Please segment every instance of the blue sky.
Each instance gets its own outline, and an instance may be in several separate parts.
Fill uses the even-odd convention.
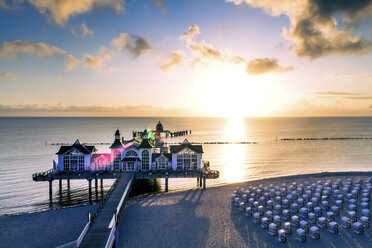
[[[371,33],[370,27],[372,3],[365,1],[358,7],[341,3],[335,6],[329,6],[326,1],[309,0],[305,1],[221,0],[138,0],[134,1],[106,0],[87,0],[84,5],[76,1],[40,0],[8,1],[0,0],[0,115],[7,116],[21,115],[40,116],[155,116],[159,115],[174,116],[267,116],[298,115],[313,116],[336,115],[371,115],[372,109]],[[351,8],[356,15],[350,15]]]

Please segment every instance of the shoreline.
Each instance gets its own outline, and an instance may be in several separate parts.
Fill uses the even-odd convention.
[[[320,176],[324,177],[329,176],[334,176],[338,175],[343,176],[357,174],[363,174],[372,175],[372,170],[370,171],[352,171],[330,172],[324,172],[304,174],[299,174],[279,176],[250,179],[242,181],[236,182],[231,182],[207,185],[207,188],[212,188],[221,187],[238,184],[257,181],[262,180],[266,180],[282,178],[283,179],[289,179],[293,177],[298,177],[298,178],[310,176]],[[43,210],[40,211],[22,212],[7,214],[0,215],[0,218],[4,216],[8,217],[15,216],[31,214],[36,213],[40,213],[65,209],[69,209],[78,207],[93,206],[99,203],[99,202],[93,204],[83,204],[71,206],[62,207],[58,208]],[[190,188],[178,189],[173,190],[171,189],[167,192],[159,191],[161,192],[144,194],[133,197],[128,198],[128,202],[133,199],[137,199],[143,197],[147,197],[152,195],[167,194],[180,192],[184,192],[190,190],[198,189],[200,188],[195,186]],[[212,180],[214,179],[209,179]]]

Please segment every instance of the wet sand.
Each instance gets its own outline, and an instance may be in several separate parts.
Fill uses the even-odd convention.
[[[355,179],[359,177],[363,178],[372,176],[372,172],[354,172],[350,173],[344,172],[342,173],[325,173],[274,178],[228,185],[213,188],[189,190],[180,192],[161,194],[138,198],[129,201],[119,224],[119,247],[252,247],[369,247],[372,242],[372,232],[370,228],[365,229],[365,235],[359,235],[347,229],[340,228],[339,234],[332,234],[326,229],[320,230],[321,240],[313,240],[307,233],[307,243],[302,243],[296,240],[294,234],[287,236],[288,242],[283,244],[277,241],[277,236],[270,236],[267,230],[263,229],[252,221],[252,217],[248,217],[236,207],[231,204],[231,194],[237,186],[244,187],[261,184],[266,185],[272,184],[279,185],[285,182],[291,183],[295,181],[299,184],[307,180],[311,183],[321,180],[324,182],[329,179],[334,180],[341,177],[344,183],[348,177]],[[337,222],[341,224],[340,217],[336,217]],[[343,210],[340,215],[347,215]]]

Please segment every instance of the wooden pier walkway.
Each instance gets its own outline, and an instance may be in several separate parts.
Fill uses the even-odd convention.
[[[136,173],[121,173],[121,176],[118,180],[117,184],[115,188],[108,199],[100,213],[94,222],[89,229],[80,246],[78,247],[105,247],[109,239],[112,229],[112,225],[116,225],[112,221],[116,211],[121,207],[132,184]]]

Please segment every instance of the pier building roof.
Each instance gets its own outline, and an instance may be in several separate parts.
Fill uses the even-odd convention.
[[[170,161],[172,160],[172,155],[169,153],[152,153],[152,160],[154,161],[161,156],[163,156],[167,158],[169,162]]]
[[[115,139],[113,143],[109,148],[111,149],[115,149],[120,148],[124,146],[122,140],[120,138],[120,133],[118,128],[115,133]]]
[[[156,131],[161,132],[163,132],[163,126],[161,122],[159,121],[157,125],[156,126]]]
[[[108,148],[113,149],[115,149],[120,148],[124,146],[121,140],[119,139],[115,139],[115,140],[111,146]]]
[[[138,148],[141,149],[141,148],[144,149],[152,149],[154,146],[150,141],[149,139],[143,139],[141,143]]]
[[[170,152],[173,153],[178,153],[185,149],[186,148],[188,148],[193,151],[197,153],[203,153],[203,150],[202,145],[193,145],[189,143],[185,143],[185,142],[179,145],[171,145],[170,148]]]
[[[59,155],[64,154],[69,151],[73,149],[75,149],[79,151],[84,154],[91,154],[96,151],[97,151],[95,147],[96,146],[90,146],[82,144],[78,139],[77,139],[73,145],[69,146],[61,146],[59,150],[56,154]]]

